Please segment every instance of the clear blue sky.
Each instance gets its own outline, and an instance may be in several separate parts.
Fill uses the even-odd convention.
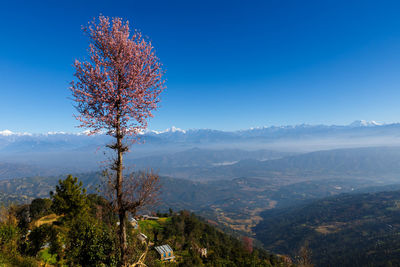
[[[167,90],[163,93],[161,107],[150,122],[150,129],[160,130],[174,125],[181,128],[207,128],[231,130],[267,125],[309,124],[346,124],[358,119],[392,122],[400,120],[400,1],[283,1],[279,0],[257,1],[98,1],[16,1],[1,1],[0,12],[0,130],[38,132],[57,131],[81,131],[73,127],[78,124],[72,116],[74,112],[67,84],[73,79],[72,60],[86,56],[87,40],[80,27],[99,14],[123,17],[150,38],[167,70]]]

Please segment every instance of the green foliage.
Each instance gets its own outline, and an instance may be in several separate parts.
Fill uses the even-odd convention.
[[[39,252],[39,257],[43,262],[54,265],[57,264],[57,255],[50,252],[50,249],[45,249]]]
[[[33,200],[32,201],[29,207],[29,211],[31,219],[34,220],[50,214],[52,213],[51,206],[52,206],[52,202],[50,199],[44,198],[37,198]]]
[[[117,219],[112,208],[112,207],[108,201],[103,197],[99,195],[95,194],[89,194],[88,196],[89,210],[89,216],[103,222],[104,223],[108,225],[115,225],[117,221]]]
[[[36,256],[39,251],[50,241],[50,237],[51,233],[54,229],[51,225],[45,224],[44,224],[39,227],[34,228],[30,234],[28,236],[27,246],[26,253],[31,256]]]
[[[89,220],[85,219],[81,220],[78,218],[71,225],[67,238],[67,245],[66,249],[67,255],[67,260],[74,266],[98,266],[103,264],[106,266],[112,266],[116,264],[116,252],[114,239],[110,230],[104,225],[93,220]]]
[[[12,267],[16,266],[21,267],[37,267],[41,266],[40,264],[35,258],[27,256],[23,256],[16,254],[7,254],[3,252],[0,252],[0,264],[4,264],[0,266],[8,267]]]
[[[21,238],[20,231],[18,227],[12,223],[13,222],[9,220],[0,224],[0,266],[8,266],[35,267],[39,266],[38,262],[34,258],[27,256],[23,256],[18,253],[18,243]]]
[[[151,220],[142,220],[144,221],[139,221],[138,223],[141,230],[142,231],[146,232],[150,234],[150,237],[152,234],[154,229],[161,229],[162,227],[159,221]]]
[[[15,205],[11,206],[9,210],[11,211],[16,218],[18,222],[18,227],[21,231],[21,233],[26,233],[27,229],[28,229],[30,220],[29,211],[29,205],[27,205],[13,206]]]
[[[88,206],[86,193],[86,189],[82,188],[82,182],[78,182],[78,179],[73,177],[74,176],[70,175],[64,180],[59,180],[59,183],[56,187],[56,192],[50,192],[52,200],[52,204],[51,209],[58,215],[64,215],[67,219],[75,217],[82,213],[86,213]]]
[[[2,247],[8,245],[14,241],[17,237],[18,231],[17,227],[14,226],[9,224],[1,224],[0,227],[0,246]]]
[[[53,231],[50,232],[49,237],[49,241],[50,245],[48,251],[48,252],[51,256],[51,259],[55,258],[56,262],[58,263],[62,263],[65,255],[64,245],[65,241],[65,228],[58,227],[53,225]]]

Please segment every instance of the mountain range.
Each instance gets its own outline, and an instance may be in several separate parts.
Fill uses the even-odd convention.
[[[374,145],[381,145],[385,143],[383,137],[387,138],[391,137],[399,142],[399,135],[400,123],[382,124],[376,122],[356,121],[348,125],[343,126],[331,125],[311,125],[305,124],[290,126],[276,126],[251,128],[246,130],[230,131],[224,131],[208,129],[197,129],[183,130],[175,127],[162,131],[147,131],[139,135],[139,143],[144,143],[144,147],[157,145],[167,146],[173,144],[177,150],[190,146],[198,146],[202,147],[206,146],[221,147],[245,147],[250,148],[262,144],[261,148],[268,146],[279,147],[284,148],[283,143],[279,145],[279,141],[303,141],[302,145],[298,147],[304,150],[317,150],[304,141],[317,140],[331,140],[330,144],[320,144],[321,147],[332,146],[357,145],[362,146],[365,138],[372,139],[376,139]],[[70,150],[102,146],[111,140],[103,134],[91,135],[87,135],[87,131],[79,133],[50,132],[45,134],[15,133],[9,130],[4,130],[0,132],[0,152],[54,151],[55,149],[60,150]],[[346,138],[347,142],[338,142],[339,140],[344,141]],[[337,140],[336,145],[333,141]]]
[[[138,144],[134,145],[126,156],[127,161],[140,167],[152,165],[151,167],[162,170],[166,170],[171,161],[170,155],[174,153],[177,158],[181,152],[196,148],[204,150],[219,150],[226,154],[236,150],[251,151],[253,156],[235,153],[223,161],[210,154],[204,155],[202,159],[190,157],[185,160],[189,167],[198,167],[187,161],[191,159],[195,161],[208,161],[208,167],[226,164],[232,164],[242,160],[263,160],[277,158],[288,155],[323,150],[344,148],[400,145],[400,123],[380,124],[375,122],[357,121],[345,126],[307,125],[262,127],[229,132],[209,129],[183,130],[173,127],[164,131],[147,131],[139,136]],[[33,174],[53,175],[68,172],[81,172],[94,171],[104,167],[104,160],[111,156],[110,151],[104,147],[113,139],[103,134],[89,135],[85,132],[75,134],[58,132],[52,132],[44,134],[18,133],[3,129],[0,133],[0,163],[5,164],[23,164],[18,169],[28,169],[28,165],[38,168]],[[172,163],[172,168],[179,167]],[[166,175],[172,173],[165,171]],[[153,158],[149,162],[149,156]],[[259,153],[268,153],[263,155]]]

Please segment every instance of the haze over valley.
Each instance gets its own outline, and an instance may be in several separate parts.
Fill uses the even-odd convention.
[[[226,132],[210,130],[193,130],[185,131],[174,128],[163,132],[147,132],[140,137],[143,144],[135,145],[134,150],[127,155],[126,172],[142,170],[152,168],[162,176],[162,201],[158,209],[165,210],[172,206],[177,208],[190,210],[215,222],[227,229],[251,235],[255,234],[254,229],[262,220],[261,213],[267,210],[284,208],[338,194],[400,189],[400,146],[396,145],[400,124],[383,125],[363,122],[357,122],[346,126],[312,126],[308,125],[260,128],[233,132]],[[25,201],[38,197],[47,197],[48,193],[61,177],[68,173],[73,173],[81,179],[90,191],[95,191],[102,180],[100,171],[106,167],[102,148],[109,140],[105,135],[66,134],[62,133],[44,134],[15,134],[2,132],[1,139],[0,190],[3,201]]]
[[[150,167],[159,170],[160,174],[192,179],[202,178],[207,179],[211,174],[204,173],[205,177],[195,177],[208,169],[230,169],[229,165],[236,165],[243,160],[255,160],[262,161],[281,158],[287,156],[316,151],[348,148],[392,146],[400,145],[400,138],[399,134],[400,124],[380,124],[373,122],[358,121],[346,126],[305,125],[274,127],[264,127],[232,132],[203,129],[197,130],[182,130],[174,127],[162,132],[149,131],[140,136],[139,144],[134,146],[131,153],[126,154],[130,166],[141,169]],[[3,166],[0,179],[34,175],[52,175],[70,172],[78,172],[95,171],[105,166],[103,163],[109,152],[104,146],[112,141],[109,137],[103,134],[91,136],[85,134],[51,133],[44,134],[16,133],[4,129],[0,134],[0,161]],[[227,174],[228,178],[233,174]]]

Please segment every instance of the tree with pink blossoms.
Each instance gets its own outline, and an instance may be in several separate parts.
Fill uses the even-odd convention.
[[[164,71],[151,43],[136,30],[131,32],[128,22],[118,18],[109,19],[108,17],[100,16],[98,22],[94,19],[88,26],[83,28],[90,40],[88,61],[80,61],[76,60],[74,64],[76,81],[71,82],[71,89],[76,108],[79,113],[76,117],[81,123],[80,127],[88,128],[91,135],[103,131],[115,139],[114,143],[106,145],[117,153],[111,165],[114,177],[110,181],[113,192],[111,200],[114,204],[119,217],[119,235],[121,258],[121,265],[125,266],[127,262],[126,216],[128,212],[136,213],[138,209],[153,200],[157,186],[158,176],[151,172],[139,173],[129,177],[124,177],[123,155],[129,150],[129,145],[137,140],[137,135],[147,127],[147,120],[153,116],[153,111],[157,109],[160,100],[159,96],[165,87],[163,77]]]

